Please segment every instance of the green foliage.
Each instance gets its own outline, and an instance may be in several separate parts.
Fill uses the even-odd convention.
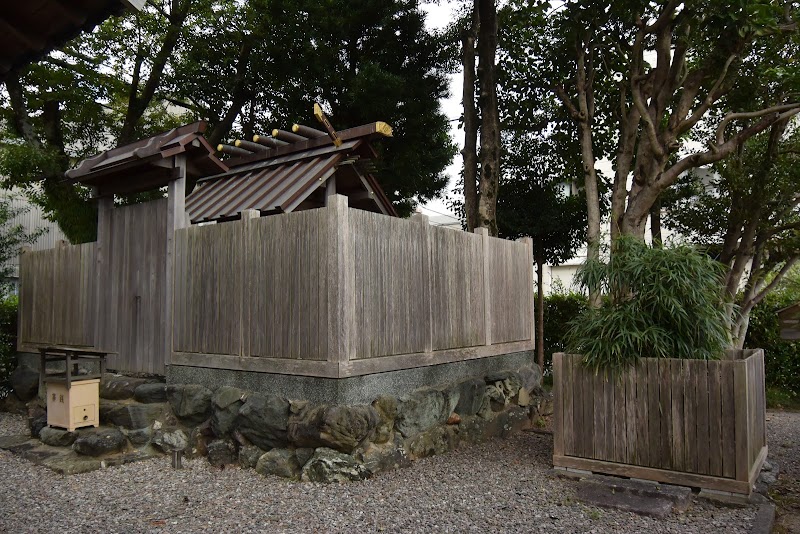
[[[44,229],[27,230],[20,224],[15,224],[13,219],[27,210],[23,208],[16,208],[12,206],[11,201],[7,198],[0,198],[0,296],[8,292],[7,280],[12,274],[12,267],[9,262],[18,255],[22,246],[33,243],[42,233]]]
[[[779,391],[796,402],[800,401],[800,342],[780,339],[780,329],[777,311],[800,301],[800,290],[789,283],[783,288],[770,293],[752,311],[745,346],[751,348],[762,348],[765,353],[765,381],[767,387]]]
[[[208,120],[213,143],[289,127],[294,121],[313,125],[312,103],[321,102],[338,130],[382,119],[393,126],[395,138],[377,143],[376,177],[401,213],[408,214],[416,203],[439,195],[448,183],[444,171],[456,152],[440,102],[448,93],[447,74],[454,69],[454,50],[442,35],[427,31],[418,2],[409,0],[364,0],[343,5],[332,0],[254,0],[247,2],[226,2],[219,0],[152,0],[140,10],[109,19],[21,73],[23,107],[13,106],[6,90],[0,94],[0,172],[4,185],[21,187],[57,223],[73,243],[93,240],[96,212],[82,188],[60,183],[63,172],[84,158],[106,149],[198,119]],[[22,117],[30,126],[23,139]]]
[[[567,352],[566,340],[570,321],[579,316],[587,308],[588,300],[586,296],[579,293],[559,293],[552,294],[544,298],[544,334],[543,338],[545,355],[545,374],[550,374],[552,367],[552,354],[558,352]]]
[[[715,359],[730,343],[724,304],[721,295],[722,267],[711,258],[688,246],[664,247],[651,247],[633,238],[623,237],[614,243],[614,252],[609,262],[589,262],[583,265],[575,277],[582,288],[600,287],[608,298],[600,308],[587,309],[571,322],[567,340],[568,352],[581,353],[587,366],[597,371],[615,372],[635,364],[640,357]]]
[[[5,395],[3,384],[7,381],[16,364],[16,348],[17,332],[18,310],[18,299],[16,295],[8,295],[0,300],[0,399]]]

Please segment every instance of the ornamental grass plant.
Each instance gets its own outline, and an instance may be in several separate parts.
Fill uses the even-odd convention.
[[[702,359],[717,359],[730,344],[730,337],[722,294],[724,266],[690,246],[649,246],[634,238],[624,237],[616,241],[609,261],[586,262],[576,274],[576,281],[586,291],[592,287],[599,288],[604,296],[603,303],[599,308],[588,308],[570,322],[567,340],[568,352],[583,354],[583,364],[597,372],[616,372],[632,366],[642,357]]]

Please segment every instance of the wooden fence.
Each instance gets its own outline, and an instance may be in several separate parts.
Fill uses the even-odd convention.
[[[764,354],[762,350],[728,351],[723,360],[716,361],[645,358],[635,367],[614,378],[607,378],[583,368],[580,355],[554,354],[554,465],[678,484],[749,494],[767,453],[765,421]]]
[[[530,241],[516,242],[430,226],[425,218],[405,220],[348,208],[346,197],[339,197],[327,208],[266,217],[247,211],[239,221],[174,230],[171,246],[166,200],[102,210],[97,242],[22,255],[20,350],[32,351],[43,345],[63,344],[95,347],[110,352],[109,369],[163,374],[166,364],[234,369],[330,377],[352,376],[477,358],[533,349],[532,255]]]
[[[94,310],[96,245],[92,243],[70,246],[62,242],[55,248],[38,251],[24,250],[20,256],[20,303],[18,345],[22,351],[35,351],[38,346],[57,344],[80,346],[93,346],[95,339],[95,315]]]
[[[531,349],[533,344],[532,263],[530,243],[509,241],[429,226],[424,218],[404,220],[347,208],[346,198],[340,197],[328,208],[259,218],[247,212],[241,221],[180,229],[175,234],[175,323],[172,364],[331,377],[345,377],[462,360]]]
[[[23,252],[20,261],[20,315],[18,345],[20,351],[30,352],[47,345],[64,345],[92,347],[109,352],[108,367],[115,370],[163,374],[167,354],[165,341],[171,333],[166,323],[165,288],[167,277],[167,200],[159,200],[101,211],[97,242],[75,245],[62,244],[51,250]]]

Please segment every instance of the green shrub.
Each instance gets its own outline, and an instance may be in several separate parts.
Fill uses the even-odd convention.
[[[18,297],[15,295],[10,295],[0,299],[0,398],[3,398],[7,392],[7,381],[16,364],[16,350],[18,311]]]
[[[544,298],[544,331],[543,340],[545,355],[545,376],[549,376],[552,371],[552,353],[566,352],[566,338],[570,321],[576,317],[586,309],[588,302],[587,297],[579,293],[555,293]]]
[[[745,347],[752,348],[763,348],[765,353],[765,381],[768,389],[781,390],[784,397],[790,397],[794,397],[794,403],[800,402],[800,341],[781,340],[777,311],[783,308],[800,301],[800,292],[788,290],[770,292],[752,311],[745,343]],[[783,401],[771,404],[790,405],[789,398],[784,398]],[[773,391],[773,398],[777,399],[780,395],[777,391]]]
[[[567,351],[584,354],[584,364],[597,371],[618,371],[634,364],[641,357],[667,357],[697,359],[716,359],[730,343],[724,303],[721,297],[723,274],[722,266],[706,255],[689,246],[651,247],[635,239],[626,237],[617,241],[609,262],[586,262],[575,277],[582,288],[599,287],[607,298],[601,307],[594,309],[589,308],[571,322],[567,340]]]

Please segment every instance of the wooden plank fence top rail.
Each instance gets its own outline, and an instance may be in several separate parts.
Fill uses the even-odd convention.
[[[727,351],[720,360],[698,360],[642,358],[635,367],[613,376],[599,374],[581,366],[581,355],[554,354],[554,463],[558,466],[594,470],[607,473],[747,493],[766,455],[764,371],[764,355],[761,349],[737,351]]]

